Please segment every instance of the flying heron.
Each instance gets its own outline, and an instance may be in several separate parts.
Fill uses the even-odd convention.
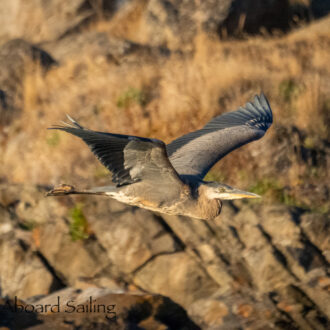
[[[229,200],[261,197],[253,193],[236,189],[222,183],[202,181],[204,177],[214,164],[227,154],[237,148],[252,141],[259,139],[263,136],[272,123],[272,112],[266,97],[262,94],[255,96],[253,101],[235,111],[226,113],[216,117],[206,124],[202,129],[189,133],[178,138],[167,145],[161,140],[134,136],[99,132],[84,128],[68,115],[69,122],[49,128],[61,130],[79,137],[84,141],[99,160],[112,174],[113,185],[78,191],[71,185],[61,185],[48,192],[47,196],[52,196],[72,194],[93,194],[109,196],[121,202],[158,212],[174,215],[182,215],[200,219],[209,220],[213,219],[220,214],[222,206],[222,200]]]

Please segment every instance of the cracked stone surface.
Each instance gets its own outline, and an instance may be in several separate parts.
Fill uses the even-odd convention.
[[[71,198],[44,198],[45,188],[17,185],[6,187],[0,186],[1,236],[1,285],[2,295],[15,296],[35,302],[34,296],[43,295],[47,301],[49,292],[56,296],[58,289],[69,286],[74,290],[102,286],[113,292],[147,292],[167,296],[184,308],[195,325],[209,329],[244,327],[251,326],[256,329],[292,327],[304,329],[327,329],[330,312],[330,279],[328,275],[329,233],[326,216],[317,215],[314,222],[311,213],[297,215],[293,209],[284,206],[240,205],[234,208],[227,204],[221,216],[212,222],[208,222],[173,216],[159,216],[145,210],[134,208],[106,199],[78,199],[84,205],[83,211],[89,225],[89,238],[73,242],[70,236],[70,212],[76,201]],[[33,228],[24,228],[23,224],[32,217],[34,211],[39,215]]]
[[[28,306],[29,310],[36,309],[31,313],[15,313],[11,310],[15,307],[15,302],[9,299],[0,299],[0,325],[6,326],[10,324],[13,328],[18,329],[29,327],[42,330],[49,329],[75,329],[79,328],[86,329],[142,329],[183,329],[196,330],[200,329],[188,316],[185,310],[170,299],[160,295],[156,295],[137,293],[115,293],[109,289],[94,288],[90,287],[83,290],[79,290],[69,287],[43,298],[24,302],[19,300],[20,308]],[[7,313],[3,314],[4,308],[7,308]],[[52,313],[48,312],[50,308],[54,309]],[[47,312],[44,306],[48,306]],[[90,313],[90,310],[97,312]]]

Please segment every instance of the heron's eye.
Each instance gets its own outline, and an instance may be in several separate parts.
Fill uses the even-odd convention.
[[[220,192],[225,192],[225,189],[223,187],[219,187],[218,190]]]

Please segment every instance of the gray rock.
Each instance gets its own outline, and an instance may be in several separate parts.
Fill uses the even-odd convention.
[[[22,299],[24,299],[31,296],[48,294],[52,288],[60,288],[60,283],[56,280],[36,253],[27,248],[21,240],[16,237],[14,231],[3,234],[0,235],[0,258],[1,262],[0,275],[0,291],[2,296],[18,296]]]
[[[71,288],[66,288],[51,295],[37,300],[29,301],[19,301],[20,308],[26,308],[30,311],[34,309],[33,313],[15,312],[15,301],[0,299],[0,311],[1,315],[0,326],[6,326],[11,328],[20,329],[33,325],[33,329],[77,329],[110,329],[157,329],[161,330],[166,328],[188,330],[198,330],[199,328],[187,315],[183,308],[168,298],[158,295],[123,293],[115,293],[108,289],[90,288],[83,290],[78,290]]]
[[[303,234],[307,241],[309,241],[313,245],[315,249],[320,251],[326,260],[330,263],[330,236],[328,235],[329,231],[330,221],[329,214],[324,214],[306,213],[301,216],[300,221],[300,227]]]
[[[57,62],[46,52],[40,48],[21,39],[15,39],[7,42],[0,47],[0,125],[8,125],[12,119],[20,113],[23,105],[23,91],[24,75],[31,70],[31,64],[34,63],[40,64],[41,68],[47,70]]]
[[[9,231],[13,236],[12,241],[17,245],[24,244],[26,250],[37,255],[40,261],[43,262],[51,274],[51,279],[58,282],[62,285],[70,285],[79,287],[89,283],[102,283],[112,287],[118,288],[118,286],[109,273],[111,270],[111,264],[107,257],[106,253],[102,247],[92,236],[84,241],[73,241],[70,232],[70,210],[74,205],[63,204],[60,199],[45,199],[45,188],[27,187],[25,188],[20,185],[13,185],[5,189],[3,185],[0,188],[0,205],[8,220],[10,212],[14,215],[11,221],[7,220],[1,224],[2,231]],[[19,292],[12,291],[13,296]]]
[[[125,206],[123,211],[112,212],[113,209],[118,208],[120,203],[106,199],[104,199],[86,210],[86,215],[89,219],[94,232],[97,239],[106,251],[109,259],[117,268],[121,272],[125,274],[131,274],[158,255],[174,253],[181,250],[181,248],[172,237],[164,228],[159,220],[150,212],[140,209],[135,209]]]
[[[135,274],[134,281],[138,286],[149,292],[162,294],[170,297],[174,300],[186,307],[196,300],[211,296],[218,288],[218,286],[198,264],[192,257],[183,252],[167,255],[162,255],[155,258],[148,263]],[[155,272],[162,275],[158,276],[154,276]]]
[[[57,39],[65,35],[76,32],[81,28],[85,26],[93,20],[111,16],[114,11],[118,10],[121,6],[121,1],[115,0],[92,1],[84,0],[73,0],[69,2],[61,0],[50,1],[34,0],[27,1],[21,0],[15,0],[1,3],[0,14],[0,19],[3,24],[0,30],[0,40],[8,40],[14,38],[23,38],[32,42],[38,42]]]
[[[253,33],[258,33],[262,27],[269,30],[276,29],[286,30],[289,26],[289,2],[282,0],[263,1],[217,0],[209,0],[200,2],[186,1],[178,1],[150,0],[146,8],[145,19],[150,42],[155,45],[169,46],[171,48],[180,48],[185,45],[190,45],[199,31],[203,31],[211,36],[226,35],[231,35],[244,32]]]
[[[305,232],[303,226],[309,227],[305,219],[300,224],[300,217],[294,210],[284,206],[263,206],[257,205],[253,208],[241,205],[239,212],[235,213],[227,206],[222,214],[213,222],[196,221],[184,218],[165,217],[166,221],[170,227],[179,237],[186,246],[186,251],[198,261],[201,266],[219,287],[205,304],[211,311],[206,313],[210,319],[212,323],[223,322],[225,330],[238,322],[242,327],[247,321],[252,322],[257,321],[252,316],[255,308],[253,301],[256,293],[271,314],[280,321],[282,312],[288,310],[288,314],[292,320],[285,318],[281,321],[300,327],[325,329],[326,320],[329,315],[329,298],[326,288],[329,282],[328,271],[329,265],[322,252],[328,250],[328,228],[325,217],[321,218],[319,223],[314,230],[310,228],[311,233],[317,228],[325,233],[320,236],[319,246],[323,249],[316,248]],[[242,290],[238,297],[234,298],[238,312],[246,315],[242,320],[238,321],[237,315],[233,312],[232,305],[236,290]],[[205,323],[205,318],[194,309],[188,311],[200,325]],[[223,303],[227,306],[227,312],[222,321],[213,319],[212,309],[218,309],[221,316],[226,312]],[[270,324],[264,314],[258,318],[259,323],[255,323],[255,328],[264,328],[259,324]],[[303,309],[313,305],[318,306],[312,313],[304,315]],[[293,308],[295,305],[300,306],[298,310]]]
[[[221,215],[212,222],[172,216],[157,216],[145,210],[130,207],[105,198],[79,198],[84,216],[89,222],[89,238],[72,242],[70,235],[70,210],[77,199],[67,198],[43,198],[43,189],[15,185],[0,189],[1,234],[0,261],[5,265],[0,272],[3,279],[1,283],[2,291],[10,296],[30,297],[29,302],[39,301],[33,295],[53,292],[54,288],[68,285],[73,288],[63,293],[63,297],[78,296],[74,288],[82,288],[85,292],[99,292],[100,296],[129,289],[139,290],[167,296],[184,307],[193,321],[204,329],[231,329],[240,328],[266,329],[286,327],[309,329],[327,329],[330,312],[329,290],[330,280],[328,273],[329,229],[327,215],[318,215],[281,205],[253,204],[242,203],[226,204]],[[149,322],[151,318],[139,319],[139,326],[159,328],[160,318]],[[37,217],[37,226],[31,230],[21,226],[33,217]],[[43,303],[57,296],[55,291],[52,296],[42,298]],[[119,300],[118,305],[126,306],[124,300]],[[29,277],[21,276],[27,268]],[[103,290],[94,286],[104,286]]]
[[[109,262],[104,251],[100,245],[92,240],[88,239],[84,242],[80,241],[72,241],[69,230],[68,224],[61,219],[54,216],[54,220],[50,223],[40,227],[39,244],[38,250],[53,268],[55,272],[62,280],[66,285],[79,286],[81,281],[86,279],[87,281],[101,273],[103,269],[109,265]]]
[[[153,62],[165,60],[169,57],[170,53],[169,49],[158,47],[152,47],[147,45],[143,45],[127,40],[111,36],[107,33],[90,31],[77,34],[70,34],[67,36],[53,42],[43,43],[43,47],[57,58],[62,61],[70,60],[70,58],[79,56],[90,57],[95,61],[106,61],[119,65],[125,63],[135,63],[140,64],[146,62]]]

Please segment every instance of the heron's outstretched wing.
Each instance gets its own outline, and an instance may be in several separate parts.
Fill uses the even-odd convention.
[[[253,101],[235,111],[223,114],[215,118],[208,123],[201,129],[182,136],[167,145],[167,150],[170,161],[180,176],[202,179],[216,162],[233,150],[241,146],[254,140],[260,139],[265,133],[272,123],[272,112],[269,103],[262,92],[261,95],[255,97]]]
[[[49,128],[52,129],[58,129],[69,133],[79,137],[86,143],[102,164],[112,172],[112,181],[119,186],[129,184],[143,180],[151,180],[156,184],[162,180],[172,182],[182,183],[180,178],[171,164],[167,156],[165,144],[160,140],[116,134],[95,131],[84,128],[69,116],[71,123],[65,123]]]

